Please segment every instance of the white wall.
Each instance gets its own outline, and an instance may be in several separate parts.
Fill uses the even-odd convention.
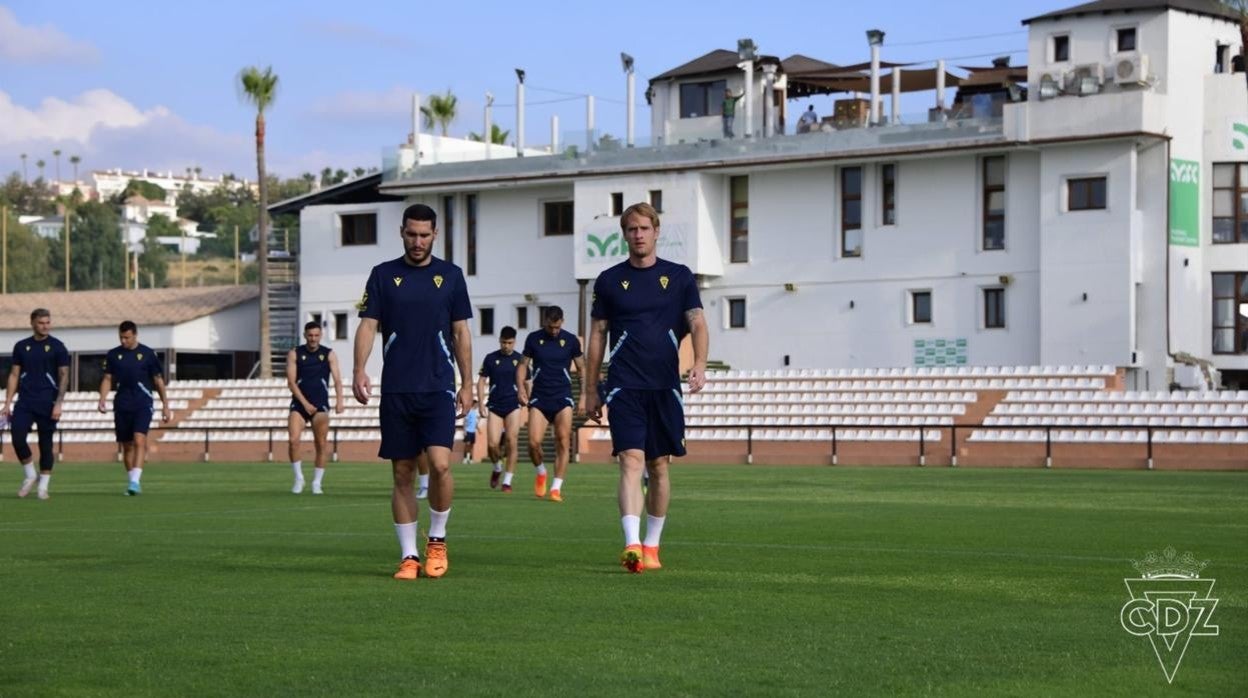
[[[139,341],[156,349],[170,348],[190,352],[259,351],[257,338],[259,305],[258,300],[252,300],[210,315],[176,325],[139,325]],[[71,352],[90,353],[104,352],[118,345],[119,341],[116,326],[92,327],[56,328],[54,314],[52,335],[63,341]],[[0,334],[0,352],[7,353],[17,341],[32,336],[29,330],[2,330]]]

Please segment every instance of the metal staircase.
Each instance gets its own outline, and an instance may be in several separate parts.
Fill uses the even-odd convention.
[[[268,297],[270,317],[269,340],[271,351],[271,369],[273,377],[285,376],[287,352],[302,342],[299,319],[299,268],[297,243],[291,241],[287,231],[279,229],[272,232],[270,236],[266,265],[268,272]]]

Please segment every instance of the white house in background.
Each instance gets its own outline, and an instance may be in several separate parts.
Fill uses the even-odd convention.
[[[145,223],[154,215],[160,214],[172,221],[178,220],[176,202],[172,203],[162,200],[151,201],[140,195],[132,195],[123,202],[122,215],[124,220]]]
[[[6,294],[0,296],[0,370],[7,376],[11,360],[10,351],[19,340],[30,336],[29,313],[39,307],[50,309],[55,335],[65,343],[71,354],[71,390],[96,390],[99,385],[102,354],[118,344],[117,326],[126,319],[138,323],[140,341],[160,353],[170,379],[246,378],[257,360],[259,349],[257,335],[259,306],[258,289],[251,285],[203,287]]]
[[[1024,20],[1029,35],[1027,67],[997,67],[964,77],[934,73],[974,110],[934,101],[931,121],[861,127],[856,100],[844,106],[855,116],[829,132],[768,136],[763,108],[738,109],[733,140],[692,135],[682,144],[670,134],[706,131],[708,115],[679,106],[709,74],[671,71],[650,85],[661,147],[404,166],[394,157],[373,189],[368,178],[273,206],[274,212],[301,211],[301,319],[320,319],[332,347],[349,352],[357,301],[371,265],[400,255],[399,220],[404,206],[420,201],[440,212],[438,254],[464,268],[472,297],[477,354],[490,350],[502,325],[535,330],[541,305],[563,305],[569,329],[584,334],[592,281],[602,269],[626,258],[616,218],[627,204],[648,200],[663,212],[659,255],[687,264],[698,276],[711,328],[711,357],[741,368],[1056,364],[1110,364],[1127,369],[1127,387],[1162,390],[1173,380],[1174,355],[1183,352],[1213,362],[1229,385],[1248,386],[1248,92],[1242,72],[1230,73],[1241,43],[1234,15],[1213,0],[1102,0]],[[817,68],[783,72],[785,62],[750,73],[752,95],[780,87],[792,94],[860,88],[871,81],[860,65],[849,79]],[[723,60],[731,78],[743,86],[747,74]],[[917,77],[905,66],[899,86]],[[866,104],[886,102],[888,87]],[[368,366],[377,374],[380,354]]]
[[[58,239],[64,227],[64,216],[44,216],[24,215],[19,217],[19,223],[27,226],[38,236],[48,239]]]
[[[158,172],[145,169],[137,171],[125,171],[120,168],[91,172],[91,184],[98,193],[98,199],[106,199],[123,192],[131,180],[141,181],[160,186],[166,193],[165,203],[176,206],[178,194],[188,188],[195,193],[206,193],[214,190],[223,185],[234,189],[246,187],[258,193],[258,186],[245,180],[227,180],[224,175],[214,178],[204,178],[194,174],[187,176],[173,173],[172,171]]]

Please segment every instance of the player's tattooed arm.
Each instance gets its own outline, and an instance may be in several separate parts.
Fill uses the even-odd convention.
[[[706,380],[706,369],[709,346],[709,335],[703,310],[702,308],[691,308],[685,312],[685,319],[690,331],[694,354],[694,362],[689,372],[688,382],[691,393],[696,393],[704,387]]]

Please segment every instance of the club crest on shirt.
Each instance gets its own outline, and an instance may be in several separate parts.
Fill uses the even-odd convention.
[[[669,281],[669,277],[665,275],[659,277],[660,285],[664,290],[668,287]]]
[[[621,281],[621,286],[622,286],[624,290],[628,290],[630,283],[628,280],[625,280]]]
[[[560,347],[561,347],[565,346],[566,342],[566,340],[564,339],[560,339],[559,342]]]
[[[307,357],[306,356],[305,354],[301,354],[300,356],[300,360],[303,361],[305,361]]]
[[[495,362],[496,365],[498,365],[500,364],[500,360],[498,359],[496,359]]]
[[[138,353],[137,355],[136,353],[136,358],[138,361],[142,361],[143,359],[143,355],[142,353]]]
[[[397,277],[393,277],[393,281],[396,287],[400,286],[402,282],[402,277],[401,277],[395,276]]]
[[[123,356],[123,355],[119,353],[117,356],[117,360],[122,360]]]
[[[51,348],[50,345],[45,345],[44,348],[45,353],[50,351]]]
[[[318,356],[319,360],[323,362],[325,359],[325,355],[323,354],[318,354]]]
[[[518,360],[514,359],[512,361],[513,367],[517,367],[518,365]]]
[[[444,281],[444,277],[440,275],[436,275],[432,278],[435,284],[435,287],[440,288]]]

